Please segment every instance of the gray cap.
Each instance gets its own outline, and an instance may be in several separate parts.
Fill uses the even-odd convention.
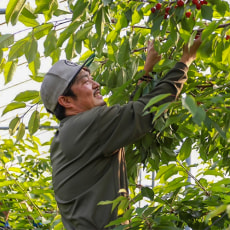
[[[40,93],[43,102],[46,109],[50,112],[54,113],[56,107],[58,103],[58,97],[62,95],[72,79],[74,79],[80,71],[84,66],[89,66],[93,60],[93,59],[95,55],[93,54],[85,61],[83,65],[79,65],[70,61],[66,60],[60,60],[54,64],[45,76],[41,86]]]

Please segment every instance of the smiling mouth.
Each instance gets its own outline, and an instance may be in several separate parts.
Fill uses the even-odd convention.
[[[94,93],[94,97],[101,96],[100,91],[101,90],[96,90]]]

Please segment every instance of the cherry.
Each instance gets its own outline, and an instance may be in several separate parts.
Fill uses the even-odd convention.
[[[178,0],[177,3],[178,6],[180,7],[184,6],[184,1],[182,0]]]
[[[151,10],[152,13],[155,13],[156,9],[155,7],[152,7]]]
[[[201,0],[200,3],[202,5],[207,5],[209,3],[205,0]]]
[[[228,40],[230,39],[230,35],[226,35],[225,39]]]
[[[157,3],[156,5],[156,9],[159,10],[160,10],[162,5],[160,4],[162,3]]]
[[[168,13],[169,13],[169,12],[171,8],[172,7],[166,7],[165,12]]]
[[[199,2],[197,5],[196,3],[196,7],[199,11],[201,8],[201,4]]]
[[[164,16],[164,19],[168,19],[167,18],[169,14],[166,12]]]
[[[192,0],[192,3],[196,5],[197,3],[198,5],[198,0]]]
[[[190,17],[192,13],[188,11],[188,12],[185,13],[186,17],[189,18],[190,18]]]

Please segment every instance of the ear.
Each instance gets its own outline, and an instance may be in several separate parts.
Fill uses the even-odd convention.
[[[58,99],[59,104],[66,108],[70,108],[72,106],[72,102],[71,97],[65,96],[59,96]]]

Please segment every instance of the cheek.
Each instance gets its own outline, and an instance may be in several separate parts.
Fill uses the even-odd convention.
[[[89,97],[93,97],[93,91],[87,87],[84,87],[80,89],[76,92],[78,97],[82,97],[84,99],[85,98],[86,100],[86,96],[88,98]]]

